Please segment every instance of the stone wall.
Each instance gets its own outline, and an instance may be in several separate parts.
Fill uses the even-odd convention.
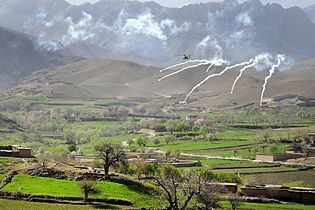
[[[265,161],[283,161],[291,159],[295,159],[304,157],[304,155],[303,154],[295,153],[284,153],[282,154],[256,154],[256,160]]]
[[[297,188],[281,187],[277,187],[255,186],[247,186],[242,188],[241,189],[241,193],[247,196],[255,197],[259,197],[270,198],[279,200],[283,201],[299,203],[306,204],[315,204],[315,190],[313,189],[301,189]]]

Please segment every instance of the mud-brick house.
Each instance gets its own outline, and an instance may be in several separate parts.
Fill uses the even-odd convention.
[[[31,148],[23,147],[25,146],[14,145],[10,145],[8,146],[0,146],[0,156],[11,157],[29,158],[32,158],[32,152]]]
[[[12,152],[16,154],[17,154],[18,157],[32,157],[32,153],[31,155],[32,151],[31,148],[28,148],[23,146],[15,145],[11,145],[12,149]]]

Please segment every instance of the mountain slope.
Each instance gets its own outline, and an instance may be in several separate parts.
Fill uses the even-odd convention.
[[[201,67],[189,70],[159,82],[158,79],[166,73],[159,73],[159,68],[141,65],[126,61],[110,60],[87,60],[53,69],[37,72],[21,81],[19,85],[10,90],[10,94],[43,95],[50,97],[69,97],[92,98],[99,98],[120,97],[124,98],[135,97],[142,97],[146,98],[155,97],[177,97],[178,101],[183,100],[184,96],[191,90],[191,88],[209,74],[205,72],[206,67]],[[233,95],[230,94],[232,85],[239,72],[239,67],[224,74],[220,77],[211,79],[202,86],[196,90],[189,100],[189,105],[220,106],[230,106],[234,104],[242,105],[250,103],[259,103],[264,79],[268,74],[268,71],[257,71],[250,69],[247,71],[237,84]],[[269,99],[273,97],[287,95],[299,96],[312,99],[315,98],[314,87],[315,89],[315,59],[298,62],[291,70],[283,72],[276,71],[275,75],[270,79],[267,88],[264,99]],[[215,72],[222,70],[222,67],[217,67],[212,70]]]
[[[89,98],[124,97],[141,96],[148,97],[152,93],[148,93],[144,88],[137,89],[130,86],[129,84],[147,77],[149,77],[159,69],[152,67],[139,65],[131,62],[110,60],[87,60],[67,65],[53,69],[48,69],[37,72],[27,77],[11,90],[14,94],[18,93],[31,94],[42,94],[55,97],[78,97]]]
[[[15,81],[37,70],[48,67],[62,65],[76,61],[82,59],[75,57],[62,54],[65,52],[54,52],[48,51],[39,47],[29,36],[10,30],[6,28],[0,27],[0,71],[0,87],[6,87]]]
[[[315,5],[314,5],[304,8],[304,10],[312,21],[314,24],[315,22]]]
[[[264,52],[288,54],[293,57],[300,58],[315,56],[315,26],[309,19],[302,9],[296,7],[285,9],[277,4],[270,4],[264,5],[258,0],[253,0],[240,4],[235,0],[228,0],[218,3],[195,4],[179,8],[165,8],[153,2],[143,2],[120,0],[101,0],[94,4],[85,3],[79,6],[69,5],[65,0],[30,0],[26,3],[22,0],[0,0],[0,23],[12,28],[36,37],[39,45],[51,50],[57,50],[66,47],[81,56],[91,58],[122,59],[145,63],[154,63],[159,65],[173,62],[184,53],[189,53],[194,58],[204,58],[223,57],[233,61],[250,58],[253,54]]]
[[[25,131],[18,123],[13,120],[5,116],[0,113],[0,133],[3,132],[9,132],[13,130],[18,131]]]

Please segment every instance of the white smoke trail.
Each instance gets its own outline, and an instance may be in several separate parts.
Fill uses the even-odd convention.
[[[185,67],[181,69],[166,75],[159,79],[158,81],[160,81],[174,75],[184,71],[188,69],[195,68],[203,65],[207,65],[211,63],[211,61],[206,61],[208,62],[205,62],[197,64],[190,66]]]
[[[214,63],[213,63],[210,65],[209,66],[206,71],[207,72],[213,67]]]
[[[195,63],[197,62],[202,63],[209,62],[209,61],[204,59],[202,60],[191,60],[177,64],[176,64],[172,66],[170,66],[164,69],[160,70],[160,72],[163,72],[170,69],[180,66],[185,65],[189,63]]]
[[[225,60],[221,58],[217,58],[219,59],[215,59],[211,60],[211,66],[210,64],[206,71],[207,72],[214,66],[222,66],[222,64],[226,63],[226,60]]]
[[[257,61],[256,63],[256,58],[255,60],[253,59],[252,58],[252,63],[243,67],[240,71],[239,75],[238,76],[235,80],[232,86],[231,93],[232,95],[234,90],[234,89],[237,82],[242,76],[243,72],[248,69],[256,65]]]
[[[208,76],[203,80],[193,87],[192,89],[187,95],[183,102],[183,103],[187,103],[187,100],[190,96],[196,89],[202,85],[211,78],[215,77],[220,76],[225,73],[225,72],[229,70],[240,66],[249,65],[251,63],[251,59],[250,61],[240,63],[227,67],[219,73],[213,74],[212,74]]]
[[[264,81],[263,89],[261,93],[260,105],[261,107],[263,103],[263,99],[267,84],[268,84],[268,80],[271,78],[274,73],[276,68],[278,68],[285,59],[286,58],[282,55],[277,55],[277,63],[273,65],[269,71],[269,75],[265,78],[265,83]]]

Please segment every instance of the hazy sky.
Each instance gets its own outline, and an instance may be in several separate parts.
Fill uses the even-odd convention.
[[[299,6],[303,8],[311,5],[315,4],[315,0],[261,0],[261,2],[265,4],[269,2],[271,3],[275,2],[279,3],[283,6],[286,7]],[[206,2],[223,1],[221,0],[153,0],[156,2],[162,5],[166,6],[179,7],[185,5],[185,4],[202,2]],[[99,0],[66,0],[69,2],[73,4],[80,4],[88,1],[92,3],[94,3],[98,1]],[[245,0],[239,0],[239,2],[243,2],[247,0]],[[146,0],[140,0],[143,1],[148,1]]]

